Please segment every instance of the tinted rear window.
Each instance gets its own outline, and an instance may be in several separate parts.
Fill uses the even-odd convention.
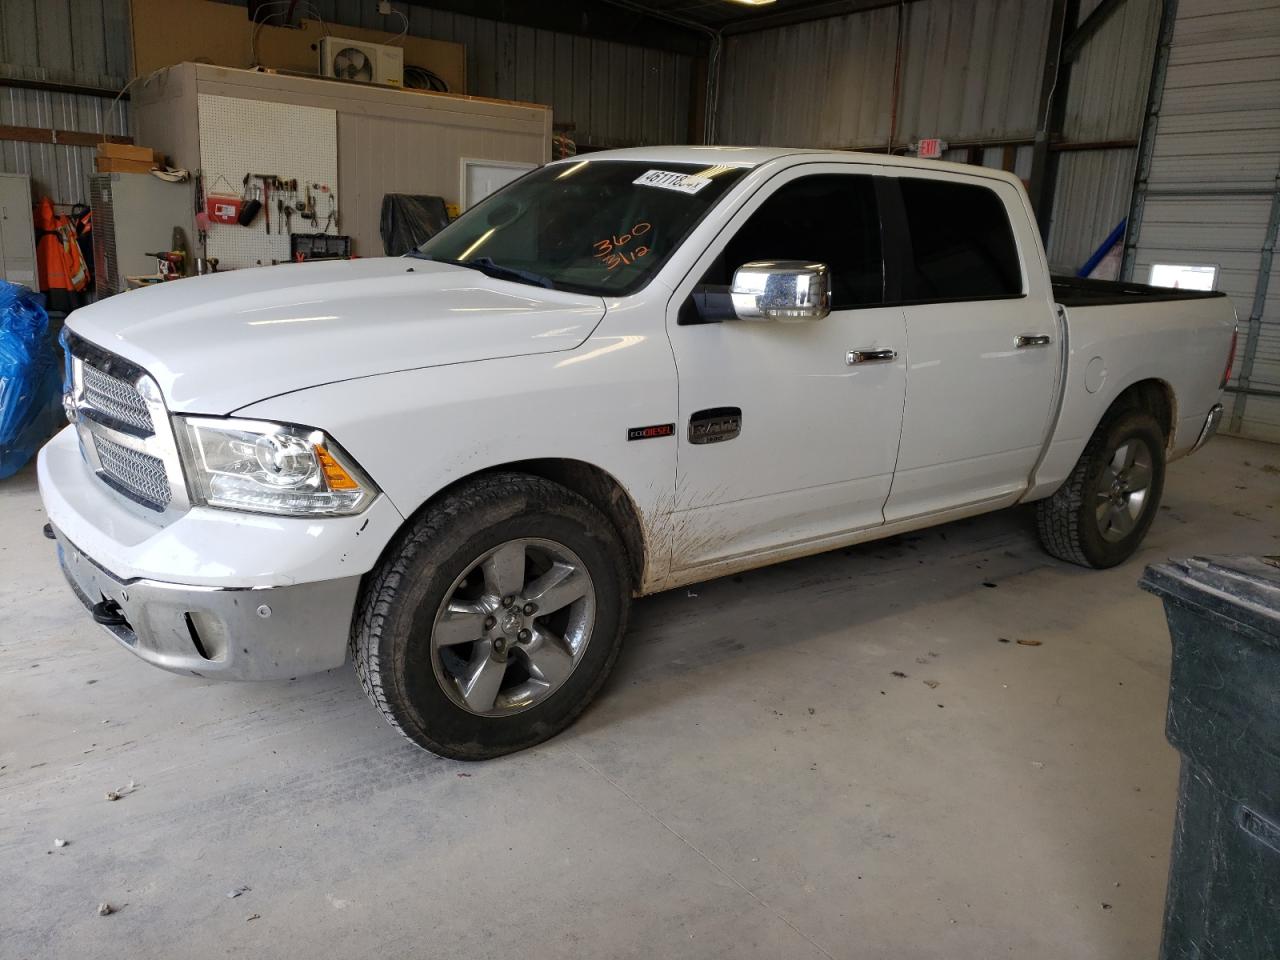
[[[899,181],[913,251],[904,264],[902,298],[908,301],[964,300],[1019,296],[1022,292],[1021,270],[1015,242],[1004,204],[993,190],[981,185],[922,179],[904,178]]]

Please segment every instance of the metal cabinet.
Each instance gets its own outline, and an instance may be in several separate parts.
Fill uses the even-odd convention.
[[[90,199],[94,225],[95,287],[99,297],[109,296],[127,290],[129,276],[154,274],[156,261],[150,252],[172,249],[175,229],[181,229],[189,251],[191,247],[190,227],[193,217],[194,192],[192,183],[172,183],[141,173],[97,173],[89,175]]]

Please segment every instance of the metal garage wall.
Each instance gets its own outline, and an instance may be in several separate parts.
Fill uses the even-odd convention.
[[[1153,262],[1219,264],[1219,288],[1231,295],[1241,322],[1233,387],[1239,391],[1228,404],[1228,431],[1280,443],[1280,262],[1272,257],[1280,211],[1280,3],[1275,0],[1179,0],[1157,119],[1150,131],[1150,167],[1134,201],[1132,276],[1144,281]]]
[[[899,9],[883,8],[731,37],[726,40],[717,125],[717,141],[724,143],[792,145],[883,150],[888,146]],[[895,145],[930,135],[957,142],[1032,138],[1035,132],[1038,91],[1048,26],[1050,0],[924,0],[906,5],[901,84]]]
[[[125,84],[129,72],[128,29],[128,0],[0,0],[0,75],[118,89]],[[12,88],[0,86],[0,124],[97,133],[127,134],[127,103],[122,101],[109,118],[110,101],[99,97]],[[0,171],[31,174],[35,192],[49,194],[56,203],[71,203],[88,200],[87,174],[93,171],[94,147],[0,141]]]
[[[716,139],[718,143],[741,145],[775,145],[885,149],[888,143],[898,11],[882,9],[866,13],[813,21],[779,29],[732,36],[725,41],[716,120]]]
[[[1134,145],[1140,137],[1162,0],[1126,0],[1083,48],[1070,71],[1063,135],[1068,142],[1099,144],[1096,149],[1063,151],[1057,157],[1058,175],[1048,239],[1048,257],[1055,271],[1075,272],[1128,214],[1137,152]],[[1102,0],[1083,0],[1079,16],[1082,23]]]
[[[552,105],[555,124],[573,124],[570,135],[580,144],[591,146],[626,146],[688,142],[692,57],[680,54],[510,24],[395,1],[393,6],[408,15],[410,35],[459,42],[467,48],[468,94]],[[380,30],[399,29],[400,18],[380,16],[374,0],[311,0],[329,25],[351,25]]]
[[[882,150],[888,147],[899,10],[891,7],[731,37],[726,41],[716,139],[723,143],[794,145]],[[918,0],[905,6],[901,89],[894,142],[898,148],[922,137],[937,136],[954,143],[1016,143],[1013,170],[1025,178],[1029,171],[1052,0]],[[1058,179],[1049,233],[1048,256],[1054,269],[1074,273],[1127,213],[1161,0],[1127,0],[1089,41],[1072,67],[1063,134],[1068,141],[1098,144],[1092,149],[1059,152]],[[986,148],[979,158],[983,165],[1001,167],[1007,161],[1001,148]],[[1082,0],[1079,16],[1082,23],[1102,0]],[[945,158],[965,161],[969,153],[949,150]]]
[[[1052,269],[1056,273],[1075,274],[1127,215],[1130,203],[1136,153],[1134,148],[1062,152],[1058,157],[1057,181],[1046,252]]]

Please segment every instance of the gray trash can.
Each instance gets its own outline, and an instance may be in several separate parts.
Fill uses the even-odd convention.
[[[1165,734],[1182,756],[1177,810],[1160,957],[1164,960],[1278,960],[1280,956],[1280,556],[1177,560],[1148,567],[1139,585],[1163,599],[1172,641],[1172,665]]]

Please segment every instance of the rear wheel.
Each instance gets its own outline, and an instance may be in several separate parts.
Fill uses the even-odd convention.
[[[481,478],[446,496],[415,522],[366,582],[351,642],[357,673],[375,706],[406,738],[440,755],[456,759],[482,759],[512,752],[545,740],[570,724],[597,693],[617,657],[628,611],[630,583],[622,547],[612,524],[587,501],[560,485],[532,476],[500,474]]]
[[[1130,411],[1105,421],[1098,427],[1066,482],[1053,496],[1037,503],[1037,527],[1042,546],[1053,556],[1079,565],[1101,568],[1117,565],[1130,557],[1140,545],[1155,516],[1163,489],[1165,437],[1156,420],[1146,412]]]

